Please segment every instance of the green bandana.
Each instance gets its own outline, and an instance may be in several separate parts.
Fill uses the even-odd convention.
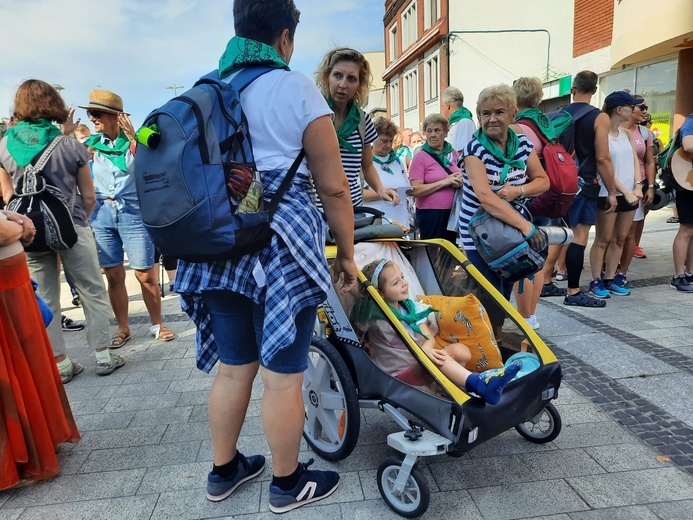
[[[508,128],[506,148],[507,154],[497,146],[495,142],[488,138],[480,127],[473,135],[488,152],[495,158],[504,164],[503,170],[500,175],[500,184],[504,184],[511,166],[518,169],[526,169],[526,164],[524,161],[513,159],[519,147],[519,139],[516,134],[512,129]]]
[[[32,160],[42,152],[54,138],[60,134],[60,129],[47,120],[42,118],[35,122],[21,121],[15,126],[6,132],[7,140],[7,147],[8,151],[19,167],[23,168],[30,164]]]
[[[406,158],[412,159],[413,155],[412,150],[408,147],[404,145],[401,145],[399,149],[398,149],[396,153],[398,157],[399,158],[403,158],[406,160]]]
[[[122,171],[127,171],[126,157],[126,153],[130,146],[130,142],[122,129],[113,143],[113,149],[101,141],[102,134],[95,134],[89,137],[84,143],[87,147],[99,152],[107,159]]]
[[[338,140],[341,147],[352,153],[358,153],[358,150],[348,142],[348,139],[358,127],[361,119],[360,108],[358,107],[356,102],[352,102],[350,109],[345,120],[337,133]],[[330,108],[333,109],[333,102],[331,98],[327,97],[327,102]]]
[[[442,151],[438,151],[431,148],[427,142],[423,145],[422,150],[438,158],[440,163],[441,161],[445,167],[449,167],[452,163],[448,157],[454,150],[453,145],[446,141]]]
[[[280,69],[290,70],[288,65],[280,57],[275,49],[269,45],[255,40],[234,36],[228,43],[225,51],[219,61],[219,77],[222,78],[237,70],[250,65],[263,65]]]
[[[572,122],[572,117],[569,113],[564,111],[565,117],[560,117],[552,121],[543,113],[537,108],[521,110],[517,115],[515,121],[519,122],[524,119],[532,122],[539,130],[549,142],[556,143],[561,134]]]
[[[449,124],[452,125],[463,119],[472,119],[472,115],[470,111],[466,108],[462,106],[450,115],[449,120]]]
[[[398,154],[391,149],[386,159],[384,161],[374,154],[373,157],[373,161],[381,165],[382,166],[382,170],[394,176],[394,173],[388,165],[398,160]]]
[[[401,321],[409,325],[413,331],[423,336],[426,340],[430,339],[422,332],[417,322],[427,317],[434,310],[430,307],[417,313],[415,311],[415,303],[410,298],[401,302],[400,303],[405,310],[407,314],[402,314],[400,310],[388,304],[388,306],[394,315]]]

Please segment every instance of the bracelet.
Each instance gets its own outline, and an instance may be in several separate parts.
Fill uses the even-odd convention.
[[[523,186],[519,186],[521,187],[521,198],[524,198],[525,197],[524,188]]]
[[[654,188],[657,186],[654,184],[650,184],[647,186],[649,190],[649,188]]]
[[[644,185],[644,181],[637,181],[639,182],[635,182],[635,185]]]

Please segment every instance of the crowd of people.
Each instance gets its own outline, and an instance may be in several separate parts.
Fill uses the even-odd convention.
[[[612,296],[628,296],[627,275],[632,256],[646,256],[638,244],[655,186],[655,157],[662,148],[648,126],[646,99],[622,90],[607,94],[602,111],[591,104],[599,78],[590,70],[575,75],[565,119],[572,125],[581,186],[564,221],[517,212],[509,203],[527,204],[550,188],[543,157],[545,142],[555,142],[565,126],[541,113],[542,83],[538,78],[522,77],[513,84],[484,88],[475,104],[478,129],[458,87],[442,91],[440,112],[426,116],[420,129],[401,129],[385,116],[374,120],[363,110],[372,77],[367,59],[355,49],[339,47],[326,52],[312,81],[289,68],[300,14],[291,0],[234,0],[235,33],[219,62],[219,79],[231,79],[244,67],[260,64],[273,67],[239,94],[243,105],[253,137],[255,162],[268,196],[274,192],[302,149],[306,155],[276,213],[271,241],[260,250],[231,261],[168,263],[182,306],[198,328],[198,368],[208,372],[219,362],[208,402],[214,459],[207,483],[207,498],[219,502],[265,469],[263,455],[242,455],[236,448],[256,376],[263,380],[262,421],[273,459],[273,477],[269,487],[270,509],[279,514],[330,495],[340,483],[337,472],[314,470],[298,458],[304,418],[301,384],[318,305],[324,300],[331,280],[344,294],[356,285],[352,220],[359,206],[374,206],[413,237],[446,239],[458,245],[473,265],[509,300],[513,289],[482,259],[469,232],[470,220],[480,208],[520,231],[531,247],[548,255],[544,269],[515,286],[517,309],[534,330],[540,327],[535,311],[540,297],[562,296],[566,305],[600,308]],[[44,329],[30,276],[54,317],[60,316],[61,268],[85,314],[88,343],[96,355],[95,373],[108,376],[126,362],[115,352],[130,340],[125,255],[138,281],[156,339],[169,342],[176,336],[162,321],[156,250],[143,224],[134,181],[135,129],[118,94],[95,88],[83,108],[95,132],[73,121],[74,115],[51,84],[29,79],[16,90],[12,127],[0,142],[0,185],[5,203],[22,191],[25,175],[51,145],[42,174],[68,201],[78,241],[68,249],[24,252],[37,232],[30,218],[4,209],[0,216],[0,317],[3,327],[0,384],[13,390],[20,385],[0,426],[0,490],[57,474],[56,446],[80,439],[63,387],[85,369],[66,355],[63,333],[83,326],[54,318]],[[489,381],[460,367],[470,352],[463,344],[444,351],[429,348],[427,354],[460,384],[494,403],[519,366]],[[676,199],[680,228],[674,243],[673,289],[693,293],[693,193],[686,192]],[[387,288],[399,282],[399,266],[382,260],[366,269],[370,281],[411,327],[421,345],[428,345],[427,328],[406,315],[424,312],[409,305],[407,290]],[[575,237],[566,248],[547,246],[543,225],[569,225]],[[589,253],[591,276],[587,294],[579,286],[591,226],[597,234]],[[325,220],[337,244],[337,255],[330,272],[324,257]],[[681,129],[682,148],[693,152],[693,117],[689,116]],[[554,266],[564,261],[567,290],[552,283]],[[414,365],[405,367],[418,380],[423,376]],[[108,329],[112,314],[118,326],[114,335]],[[502,319],[492,324],[501,336]]]

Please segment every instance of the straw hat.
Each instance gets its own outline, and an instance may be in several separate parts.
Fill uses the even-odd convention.
[[[123,112],[123,102],[121,97],[114,93],[106,90],[94,89],[90,91],[89,104],[85,106],[78,106],[83,109],[99,111],[116,114]]]

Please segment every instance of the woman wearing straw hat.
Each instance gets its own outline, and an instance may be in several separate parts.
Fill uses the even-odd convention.
[[[118,324],[118,331],[111,341],[111,348],[120,348],[131,338],[128,318],[128,298],[125,282],[123,247],[127,253],[130,267],[134,270],[142,290],[142,295],[152,323],[151,331],[159,340],[166,341],[174,340],[175,334],[162,323],[161,312],[161,296],[159,291],[153,244],[143,224],[135,186],[134,169],[134,128],[127,114],[123,112],[123,102],[121,97],[107,90],[95,89],[90,92],[89,105],[79,107],[86,109],[89,119],[94,125],[96,133],[86,140],[85,144],[94,151],[93,169],[96,204],[91,220],[96,240],[99,262],[107,278],[110,301]]]

